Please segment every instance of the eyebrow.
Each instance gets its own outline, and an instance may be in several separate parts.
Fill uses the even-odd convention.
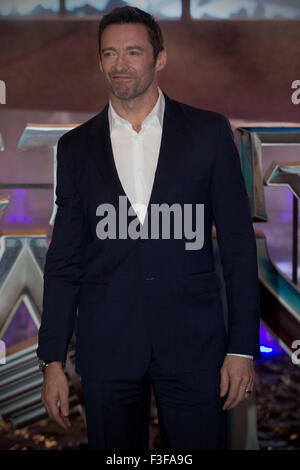
[[[142,47],[137,45],[131,45],[133,46],[128,46],[124,49],[127,50],[131,50],[133,49],[142,51],[146,50]],[[104,47],[106,48],[102,48],[101,52],[103,53],[109,50],[117,51],[116,50],[114,47]]]

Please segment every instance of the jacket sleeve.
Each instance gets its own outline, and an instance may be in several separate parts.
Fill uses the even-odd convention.
[[[87,229],[78,191],[76,189],[70,170],[67,166],[67,148],[63,136],[58,140],[57,157],[57,166],[56,205],[58,206],[53,229],[51,242],[47,251],[44,269],[43,311],[38,338],[38,348],[36,352],[39,358],[66,362],[68,344],[72,335],[76,315],[84,255],[88,237]]]
[[[226,291],[228,312],[228,342],[227,353],[253,355],[254,359],[260,357],[259,333],[260,319],[260,301],[256,243],[252,222],[249,200],[241,169],[240,158],[234,142],[233,135],[228,119],[221,114],[220,134],[217,152],[215,159],[211,186],[212,194],[212,205],[214,222],[216,229]]]

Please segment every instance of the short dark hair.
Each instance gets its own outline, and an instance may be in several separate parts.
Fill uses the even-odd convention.
[[[115,8],[109,13],[103,16],[99,24],[98,33],[98,37],[99,55],[101,60],[101,40],[104,29],[108,26],[112,24],[140,23],[146,26],[150,42],[153,49],[153,54],[155,62],[160,51],[164,49],[162,30],[159,25],[152,15],[136,7],[124,6],[126,7]]]

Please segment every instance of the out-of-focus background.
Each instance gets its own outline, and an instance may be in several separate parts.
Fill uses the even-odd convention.
[[[261,345],[262,359],[256,363],[258,377],[256,403],[259,448],[279,449],[300,448],[299,418],[300,414],[299,365],[292,355],[296,348],[294,341],[300,338],[299,253],[298,202],[300,195],[300,10],[300,0],[154,0],[150,1],[94,0],[0,0],[0,220],[0,336],[2,348],[6,347],[6,362],[0,367],[0,448],[69,448],[86,443],[78,379],[73,375],[71,350],[69,374],[74,408],[74,423],[78,422],[78,440],[67,443],[55,426],[52,437],[46,436],[44,430],[49,427],[39,400],[41,381],[34,354],[41,311],[42,275],[45,252],[50,241],[54,218],[55,158],[57,138],[69,128],[81,123],[101,111],[107,101],[107,94],[99,68],[97,29],[100,17],[116,7],[131,5],[146,10],[160,20],[168,55],[168,66],[160,73],[159,85],[168,96],[191,105],[220,112],[229,117],[241,156],[243,170],[252,206],[253,222],[257,235],[262,301]],[[153,403],[152,418],[152,446],[159,446],[156,412]]]

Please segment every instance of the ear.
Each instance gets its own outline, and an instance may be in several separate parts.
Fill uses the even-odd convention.
[[[167,60],[167,52],[165,48],[161,51],[160,51],[157,57],[156,63],[155,67],[156,71],[160,71],[161,70],[166,66]]]

